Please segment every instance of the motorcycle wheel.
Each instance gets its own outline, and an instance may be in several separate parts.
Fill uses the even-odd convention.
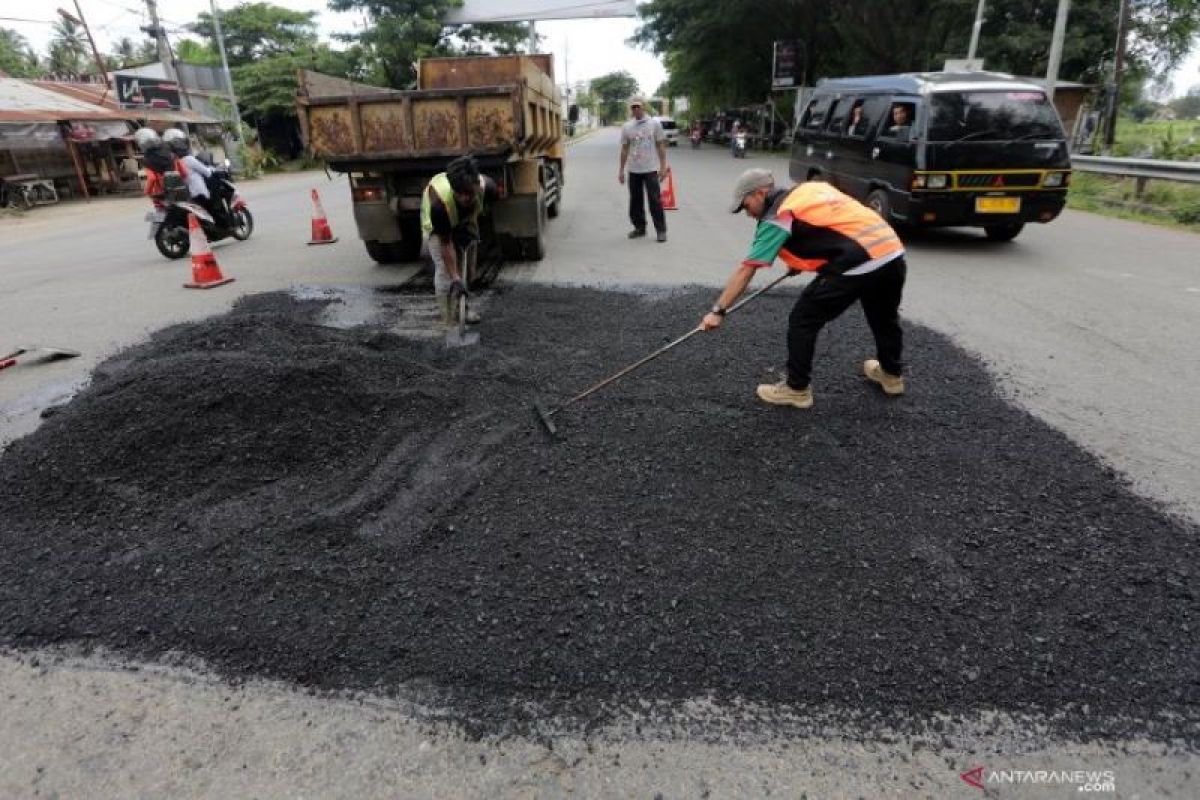
[[[251,212],[246,208],[241,208],[233,211],[233,219],[234,223],[230,232],[233,237],[239,241],[244,241],[251,237],[254,227],[254,221]]]
[[[188,255],[190,247],[190,241],[188,231],[185,227],[168,225],[164,224],[159,226],[154,238],[157,249],[165,257],[172,260],[182,258]]]

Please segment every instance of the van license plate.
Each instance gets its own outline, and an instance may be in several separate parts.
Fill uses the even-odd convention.
[[[1019,213],[1021,199],[1018,197],[980,197],[976,199],[976,213]]]

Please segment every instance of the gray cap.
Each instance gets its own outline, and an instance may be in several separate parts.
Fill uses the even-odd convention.
[[[732,204],[730,208],[732,213],[737,213],[742,210],[744,200],[746,196],[757,189],[774,185],[774,178],[770,171],[760,168],[752,168],[743,172],[737,181],[734,190]]]

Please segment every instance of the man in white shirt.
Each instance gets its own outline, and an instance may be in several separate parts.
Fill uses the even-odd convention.
[[[659,181],[667,173],[666,140],[664,132],[658,121],[645,113],[643,100],[638,96],[629,101],[632,118],[622,126],[618,181],[624,185],[628,166],[628,183],[630,195],[629,214],[633,229],[627,236],[631,239],[643,237],[646,233],[645,203],[643,194],[649,203],[651,217],[660,243],[667,241],[665,217],[662,206]]]
[[[207,181],[213,174],[213,169],[202,162],[190,152],[190,144],[187,136],[181,129],[174,128],[164,131],[162,138],[169,146],[186,170],[185,181],[191,197],[208,210],[215,220],[223,224],[225,221],[218,204],[213,202]]]

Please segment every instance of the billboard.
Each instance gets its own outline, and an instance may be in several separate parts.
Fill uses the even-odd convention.
[[[116,73],[115,78],[118,103],[123,108],[158,108],[181,109],[181,100],[179,86],[174,82],[159,79]]]
[[[801,40],[783,40],[774,42],[772,88],[776,89],[791,88],[802,85],[803,79],[803,67],[804,45]]]
[[[448,11],[444,20],[448,24],[469,24],[495,22],[515,22],[572,19],[636,17],[636,0],[463,0],[462,7]]]

